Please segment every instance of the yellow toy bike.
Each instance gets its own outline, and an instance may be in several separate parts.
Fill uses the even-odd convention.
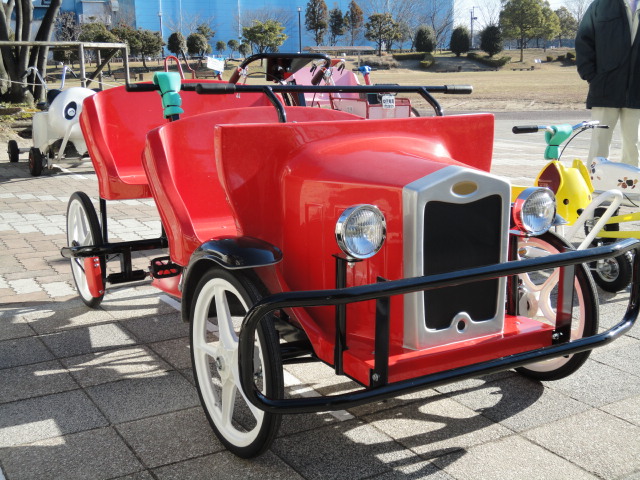
[[[547,146],[543,157],[549,161],[539,173],[535,181],[535,185],[550,188],[556,195],[557,213],[562,216],[568,226],[563,232],[565,238],[570,242],[577,241],[578,234],[584,230],[586,236],[577,247],[578,251],[593,244],[600,245],[617,238],[640,238],[640,231],[619,231],[619,223],[640,219],[640,212],[629,215],[616,215],[624,196],[619,187],[604,191],[594,198],[594,189],[591,176],[595,173],[595,167],[589,170],[579,159],[575,159],[569,168],[559,161],[562,153],[570,141],[577,135],[591,128],[609,128],[594,121],[585,121],[576,125],[562,124],[563,125],[514,126],[512,130],[514,134],[532,133],[544,131]],[[615,292],[625,289],[631,279],[633,258],[629,255],[624,254],[616,257],[591,263],[590,267],[595,281],[604,291]],[[515,196],[526,187],[514,187],[512,191]],[[604,159],[598,159],[598,165],[602,165]]]

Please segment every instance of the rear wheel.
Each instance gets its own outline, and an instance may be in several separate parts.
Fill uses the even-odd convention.
[[[75,192],[70,198],[67,210],[67,238],[69,246],[103,246],[103,239],[97,214],[89,197],[84,192]],[[72,273],[76,288],[82,300],[88,307],[95,308],[100,304],[104,296],[105,272],[105,257],[101,256],[88,258],[74,257],[70,260]]]
[[[589,263],[590,268],[595,282],[602,290],[613,293],[623,290],[628,286],[631,281],[632,275],[632,267],[633,259],[631,253],[627,253],[614,257],[601,260]],[[606,207],[600,207],[595,209],[593,223],[590,225],[594,225],[606,211]],[[604,226],[603,230],[608,231],[620,231],[619,223],[612,223]],[[585,224],[585,235],[590,233],[591,227]],[[620,214],[617,209],[614,215]],[[603,242],[596,240],[596,244]]]
[[[40,176],[42,172],[43,168],[43,163],[45,159],[40,150],[36,147],[31,147],[29,151],[29,170],[32,176]]]
[[[519,305],[520,315],[526,316],[547,324],[555,325],[559,270],[554,268],[520,275]],[[598,327],[598,312],[599,304],[593,279],[583,264],[575,266],[575,276],[571,331],[571,341],[596,334]],[[590,351],[579,353],[534,363],[516,369],[522,374],[540,380],[554,380],[566,377],[579,369],[589,356]],[[567,242],[551,232],[537,237],[523,238],[519,239],[518,250],[519,259],[533,258],[560,253],[568,246]]]
[[[595,283],[606,292],[614,293],[623,290],[628,286],[631,281],[632,275],[632,260],[630,254],[625,253],[616,257],[604,259],[588,264],[592,270]]]
[[[256,283],[243,273],[235,273],[216,267],[207,271],[199,281],[195,291],[190,314],[191,326],[191,352],[195,379],[201,402],[212,428],[222,443],[237,456],[244,458],[254,457],[265,451],[273,442],[281,421],[281,415],[265,412],[257,408],[246,399],[240,385],[238,355],[238,337],[242,321],[249,309],[260,297]],[[271,398],[283,398],[284,394],[282,366],[278,337],[272,322],[262,320],[256,332],[254,355],[254,376],[256,387],[263,393]]]
[[[17,142],[14,140],[10,140],[8,143],[8,154],[10,162],[14,163],[19,161],[19,148]]]

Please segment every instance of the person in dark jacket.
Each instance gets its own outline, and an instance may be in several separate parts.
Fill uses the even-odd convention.
[[[631,165],[638,166],[638,131],[640,123],[640,40],[637,34],[640,9],[636,9],[636,0],[594,0],[587,10],[579,26],[575,42],[577,66],[580,77],[590,83],[586,104],[587,108],[592,110],[592,120],[599,120],[602,125],[608,125],[609,129],[593,129],[589,159],[599,156],[608,157],[613,130],[619,119],[622,137],[622,161]]]

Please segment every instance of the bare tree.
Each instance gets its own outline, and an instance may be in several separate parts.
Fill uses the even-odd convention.
[[[31,99],[30,94],[39,99],[43,91],[40,85],[32,89],[28,89],[28,83],[33,83],[33,78],[29,79],[22,76],[29,66],[36,66],[40,72],[45,72],[48,47],[22,47],[2,47],[2,67],[0,67],[0,79],[8,79],[10,83],[9,87],[4,80],[0,86],[0,95],[6,95],[11,102],[23,102]],[[7,0],[0,9],[0,41],[14,40],[19,41],[27,41],[31,39],[33,23],[33,0]],[[51,0],[34,38],[35,41],[50,41],[62,0]],[[12,22],[12,14],[15,14],[15,23]]]
[[[499,0],[476,0],[478,11],[478,27],[477,31],[479,31],[484,27],[498,25],[499,23],[500,13],[502,6],[502,2]]]
[[[239,27],[239,35],[242,35],[242,27],[252,27],[254,20],[264,24],[269,20],[273,20],[285,27],[285,30],[290,30],[293,26],[293,13],[287,9],[269,6],[267,6],[262,8],[243,11],[239,18],[237,16],[235,19]]]
[[[593,0],[566,0],[565,5],[579,24],[581,21],[587,9]]]
[[[215,31],[215,21],[214,17],[205,17],[196,12],[195,14],[183,15],[181,13],[179,18],[170,17],[166,20],[165,24],[168,29],[173,32],[180,32],[186,37],[193,33],[197,33],[198,28],[202,25],[208,26],[211,30]]]
[[[440,47],[444,45],[447,35],[452,28],[454,20],[454,16],[453,5],[447,0],[434,0],[429,3],[424,11],[423,21],[420,22],[428,25],[432,27],[436,35],[436,45]]]

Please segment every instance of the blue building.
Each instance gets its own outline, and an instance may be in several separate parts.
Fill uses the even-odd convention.
[[[214,46],[219,39],[227,42],[233,39],[240,41],[241,37],[242,25],[250,25],[252,19],[276,18],[285,28],[284,32],[288,37],[280,51],[298,51],[306,46],[315,45],[311,32],[307,32],[304,25],[304,19],[307,0],[279,0],[268,2],[264,0],[63,0],[62,11],[76,11],[80,23],[102,22],[109,26],[114,25],[121,21],[138,28],[160,31],[165,42],[174,31],[181,31],[186,38],[199,24],[206,23],[216,34],[210,42]],[[431,0],[423,0],[425,12],[436,3],[443,16],[453,16],[454,0],[437,1]],[[365,13],[365,22],[372,3],[380,3],[393,9],[393,0],[382,2],[374,2],[370,0],[357,1]],[[339,7],[343,13],[348,9],[349,0],[325,0],[329,9]],[[372,45],[363,37],[357,44],[362,45]],[[450,32],[443,37],[448,41]],[[48,0],[37,0],[46,4]],[[345,40],[338,43],[347,44]]]

